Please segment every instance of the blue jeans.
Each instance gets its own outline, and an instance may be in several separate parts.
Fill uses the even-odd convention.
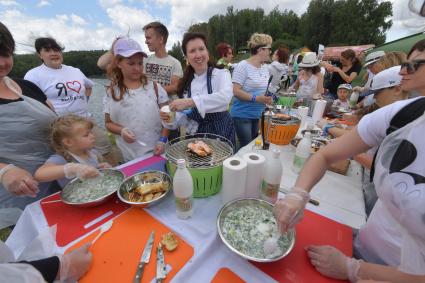
[[[232,117],[235,128],[237,137],[239,141],[239,148],[240,148],[248,144],[254,139],[258,136],[259,126],[259,119],[240,118],[234,117]]]

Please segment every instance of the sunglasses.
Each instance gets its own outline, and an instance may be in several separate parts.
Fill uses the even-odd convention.
[[[414,73],[418,70],[420,66],[425,64],[425,60],[414,60],[416,61],[409,62],[405,62],[401,64],[401,69],[406,68],[408,74],[412,74]]]

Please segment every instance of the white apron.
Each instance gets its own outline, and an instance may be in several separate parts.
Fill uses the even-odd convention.
[[[112,121],[122,126],[131,130],[136,136],[137,140],[145,144],[145,146],[138,142],[131,143],[131,144],[124,141],[121,136],[117,136],[116,142],[122,153],[125,161],[129,161],[153,151],[156,144],[160,137],[162,129],[162,125],[159,113],[158,101],[153,88],[153,85],[150,81],[146,86],[133,90],[128,90],[121,101],[114,101],[109,95],[110,103],[110,117]],[[119,93],[119,89],[115,88],[116,93]]]
[[[50,124],[57,118],[56,114],[40,102],[21,94],[19,90],[15,88],[13,82],[7,76],[4,79],[8,87],[24,100],[0,105],[0,162],[8,164],[12,163],[16,166],[26,170],[32,174],[42,165],[52,153],[48,140]],[[50,183],[41,183],[39,186],[40,191],[36,198],[24,197],[16,197],[5,190],[0,183],[0,208],[11,207],[17,207],[22,209],[28,204],[46,196],[54,192],[48,190]]]
[[[394,266],[398,266],[401,271],[412,274],[425,275],[425,141],[424,137],[425,127],[425,114],[416,120],[386,137],[380,147],[376,159],[374,181],[379,199],[374,208],[365,226],[361,228],[355,244],[361,255],[373,262],[382,262]]]

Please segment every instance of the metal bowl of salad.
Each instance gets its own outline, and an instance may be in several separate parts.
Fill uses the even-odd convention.
[[[110,199],[118,189],[124,179],[124,175],[121,171],[113,169],[99,169],[100,173],[99,177],[83,180],[76,178],[69,182],[63,189],[61,193],[61,200],[67,204],[80,207],[91,207],[99,205]]]
[[[249,199],[240,199],[230,202],[223,206],[218,215],[217,222],[217,227],[219,235],[224,244],[233,252],[242,257],[249,260],[259,262],[273,262],[281,259],[288,255],[294,247],[295,241],[295,230],[291,230],[283,235],[278,235],[277,221],[273,214],[273,205],[263,200],[247,198]],[[276,239],[274,248],[270,252],[265,248],[267,241],[272,238]]]

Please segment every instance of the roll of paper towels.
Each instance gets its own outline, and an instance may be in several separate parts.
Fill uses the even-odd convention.
[[[236,199],[245,197],[245,182],[247,175],[247,162],[241,158],[237,157],[230,157],[223,162],[223,171],[222,194],[222,202],[225,203]]]
[[[301,121],[300,129],[301,128],[302,130],[305,126],[306,119],[309,111],[309,108],[305,106],[299,106],[297,110],[297,114]]]
[[[253,152],[249,152],[245,154],[244,153],[243,158],[247,164],[247,172],[245,190],[245,197],[252,198],[260,198],[260,188],[264,173],[264,168],[266,159],[263,155]]]
[[[313,112],[312,117],[312,119],[315,124],[319,121],[320,121],[323,116],[325,108],[327,103],[326,100],[317,100],[315,103]]]

